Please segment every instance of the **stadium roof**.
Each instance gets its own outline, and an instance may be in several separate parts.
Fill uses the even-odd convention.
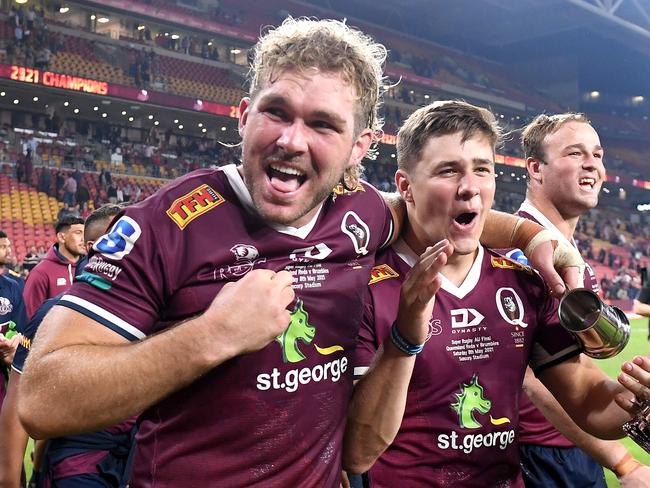
[[[601,89],[623,94],[644,94],[648,99],[647,81],[650,75],[650,0],[453,0],[400,0],[396,2],[377,3],[373,0],[315,0],[312,2],[392,29],[401,33],[407,33],[487,59],[506,64],[536,60],[548,66],[548,60],[561,56],[574,62],[581,87],[586,90]]]

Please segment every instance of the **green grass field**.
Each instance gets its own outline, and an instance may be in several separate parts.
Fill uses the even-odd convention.
[[[615,378],[619,373],[622,362],[630,359],[637,355],[646,355],[650,354],[650,346],[647,339],[648,333],[648,319],[638,319],[632,321],[631,335],[629,343],[622,353],[613,358],[596,362],[608,376]],[[632,440],[626,438],[622,441],[635,458],[647,465],[650,465],[650,455],[648,454]],[[33,445],[31,439],[25,457],[25,464],[28,480],[31,475],[32,467],[30,456]],[[615,475],[606,469],[605,472],[609,488],[621,488]]]
[[[648,319],[638,319],[632,321],[630,341],[624,350],[616,357],[596,362],[608,376],[615,378],[619,373],[622,362],[630,359],[637,355],[646,355],[650,354],[650,346],[647,339],[648,335]],[[650,465],[650,455],[648,454],[632,440],[626,438],[622,440],[623,443],[636,459],[647,465]],[[612,488],[620,486],[614,474],[607,470],[605,470],[608,486]]]

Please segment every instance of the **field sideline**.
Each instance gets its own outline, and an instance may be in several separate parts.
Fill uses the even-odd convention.
[[[631,335],[630,340],[626,348],[617,356],[613,358],[596,362],[610,377],[615,378],[620,370],[620,366],[624,360],[630,359],[637,355],[646,355],[650,354],[650,347],[647,339],[648,335],[648,319],[635,319],[631,321]],[[647,465],[650,465],[650,455],[648,454],[632,440],[626,438],[622,441],[631,452],[635,458]],[[609,488],[620,487],[617,478],[608,470],[605,471]]]
[[[628,345],[620,355],[607,360],[597,361],[597,363],[610,377],[615,378],[620,370],[620,365],[624,361],[632,358],[637,355],[650,354],[650,347],[647,339],[648,335],[648,319],[634,319],[631,323],[632,327],[630,340]],[[650,455],[646,453],[635,443],[631,440],[625,438],[623,442],[634,456],[637,459],[647,465],[650,465]],[[608,470],[604,470],[607,478],[608,487],[613,488],[620,488],[618,481],[614,475]],[[25,463],[28,479],[31,474],[32,468],[29,454],[25,455]],[[28,453],[31,453],[32,444],[31,439],[28,449]]]

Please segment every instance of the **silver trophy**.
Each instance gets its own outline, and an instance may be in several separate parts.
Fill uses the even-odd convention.
[[[583,288],[577,288],[568,292],[562,299],[559,306],[559,313],[560,321],[564,328],[575,334],[582,344],[585,354],[596,359],[610,358],[616,355],[627,345],[630,335],[630,326],[629,319],[619,308],[605,304],[593,291]]]
[[[635,403],[640,409],[635,418],[623,424],[623,431],[647,452],[650,454],[650,403],[639,401],[638,397]]]
[[[585,354],[597,359],[602,359],[615,356],[626,346],[630,336],[630,326],[628,318],[620,309],[606,304],[591,290],[580,288],[569,291],[560,302],[559,311],[560,321],[564,328],[575,334],[582,344]],[[636,398],[635,404],[639,410],[634,418],[623,425],[624,432],[650,454],[650,402],[644,402]]]

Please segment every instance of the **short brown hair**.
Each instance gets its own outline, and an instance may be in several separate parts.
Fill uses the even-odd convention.
[[[585,123],[591,125],[591,121],[582,113],[572,112],[562,113],[563,114],[549,115],[543,114],[539,115],[531,122],[524,127],[521,136],[521,145],[526,159],[530,157],[543,162],[545,158],[543,144],[546,137],[560,129],[563,125],[569,122],[576,122]]]
[[[438,101],[417,110],[411,114],[399,130],[397,137],[397,160],[398,168],[408,170],[420,159],[423,148],[430,137],[442,136],[462,132],[462,143],[478,134],[487,137],[494,150],[501,137],[501,130],[494,115],[489,110],[461,101]]]

